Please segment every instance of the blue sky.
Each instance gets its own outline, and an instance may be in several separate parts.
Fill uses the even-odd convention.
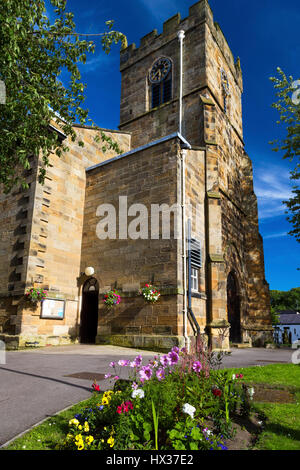
[[[299,245],[287,232],[293,227],[286,221],[285,207],[281,202],[290,196],[289,170],[293,168],[293,163],[281,160],[281,154],[272,151],[269,142],[284,135],[283,130],[276,123],[278,115],[271,105],[276,99],[273,86],[268,77],[275,75],[277,65],[296,79],[300,79],[299,62],[300,50],[299,31],[300,17],[299,0],[209,0],[215,19],[220,25],[235,57],[240,56],[244,82],[243,107],[244,137],[247,152],[253,161],[255,190],[258,199],[260,231],[264,239],[266,277],[271,289],[287,290],[300,285],[300,272],[296,268],[300,266]],[[135,42],[138,47],[140,38],[155,28],[161,33],[163,21],[180,11],[182,19],[188,15],[188,7],[193,4],[193,0],[115,0],[106,1],[92,0],[85,3],[80,0],[69,0],[67,9],[74,12],[77,32],[94,33],[103,31],[105,21],[114,19],[116,29],[121,31],[127,36],[129,44]],[[93,120],[102,127],[116,129],[119,123],[120,80],[119,65],[119,45],[107,56],[101,50],[100,43],[99,48],[81,69],[83,81],[87,84],[86,97],[86,105]]]

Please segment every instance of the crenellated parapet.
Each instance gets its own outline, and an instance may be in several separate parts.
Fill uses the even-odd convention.
[[[182,29],[187,33],[198,25],[206,23],[209,28],[225,59],[230,69],[242,90],[242,76],[240,62],[239,58],[235,59],[218,23],[214,21],[213,14],[211,9],[207,0],[201,0],[189,8],[189,14],[186,18],[182,19],[180,13],[178,13],[165,21],[163,24],[163,31],[159,35],[156,29],[141,38],[139,47],[134,43],[130,44],[127,48],[121,51],[120,60],[120,68],[121,72],[157,49],[159,49],[169,42],[177,38],[178,31]]]

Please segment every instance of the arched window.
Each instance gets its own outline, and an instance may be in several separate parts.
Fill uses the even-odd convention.
[[[169,102],[172,98],[172,63],[170,59],[166,58],[160,58],[155,61],[149,73],[149,79],[151,87],[151,108],[157,107],[164,103]]]

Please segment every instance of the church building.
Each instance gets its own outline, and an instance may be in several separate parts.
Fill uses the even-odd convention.
[[[258,228],[257,200],[253,188],[252,162],[244,149],[241,103],[243,84],[240,60],[235,60],[226,40],[206,0],[201,0],[190,7],[188,16],[182,20],[179,14],[165,21],[161,35],[154,30],[142,38],[138,48],[133,43],[120,52],[120,68],[122,77],[119,130],[104,130],[123,149],[119,156],[111,150],[103,153],[101,144],[94,140],[97,131],[87,126],[74,125],[79,140],[73,142],[67,137],[69,150],[59,158],[53,153],[44,186],[38,182],[38,159],[32,159],[32,168],[27,171],[28,191],[16,190],[9,195],[0,194],[0,339],[10,348],[64,344],[74,341],[167,350],[174,346],[189,346],[198,333],[215,349],[229,349],[232,344],[263,346],[272,336],[269,289],[265,279],[263,241]],[[149,304],[139,292],[146,284],[154,285],[162,294],[157,302]],[[48,294],[43,302],[29,302],[25,294],[31,288],[43,288]],[[122,301],[111,308],[106,306],[104,295],[114,289],[119,292]],[[66,139],[55,123],[52,130]],[[81,138],[85,147],[78,145]]]

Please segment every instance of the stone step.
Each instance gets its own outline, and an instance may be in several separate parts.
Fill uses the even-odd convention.
[[[237,348],[251,348],[251,344],[249,343],[234,343],[230,345],[232,346],[230,347]]]

